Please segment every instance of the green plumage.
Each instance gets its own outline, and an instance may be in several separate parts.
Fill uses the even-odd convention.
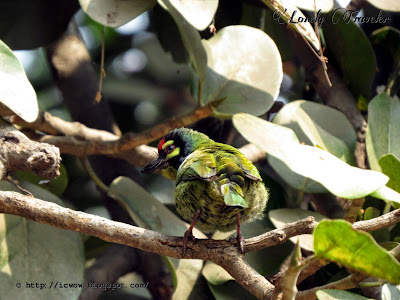
[[[241,152],[231,146],[213,141],[205,135],[186,128],[180,128],[170,133],[159,143],[159,158],[157,163],[153,162],[144,168],[143,172],[148,172],[163,163],[162,174],[171,180],[176,175],[175,203],[178,212],[184,220],[190,222],[194,217],[197,210],[201,208],[201,213],[196,223],[197,227],[205,232],[222,231],[228,231],[234,229],[237,224],[237,215],[241,214],[241,223],[262,217],[268,198],[268,193],[256,168]],[[173,139],[173,147],[179,148],[179,154],[167,159],[170,148],[162,149],[163,143]]]

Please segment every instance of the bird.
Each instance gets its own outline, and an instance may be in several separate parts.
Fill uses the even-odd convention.
[[[237,227],[237,237],[239,249],[243,254],[243,238],[241,234],[241,224],[262,218],[269,197],[269,193],[263,182],[258,170],[239,150],[232,146],[214,141],[204,134],[188,128],[182,127],[171,131],[158,142],[158,157],[143,167],[142,173],[161,173],[165,178],[176,181],[175,198],[176,209],[182,219],[191,224],[183,237],[183,245],[182,258],[185,254],[189,239],[195,241],[192,231],[195,226],[207,234],[218,230],[225,232],[230,231]]]

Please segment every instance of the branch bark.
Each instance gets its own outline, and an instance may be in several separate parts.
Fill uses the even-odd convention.
[[[48,143],[57,146],[63,154],[71,154],[80,157],[97,154],[105,154],[117,158],[123,159],[133,165],[138,166],[143,166],[156,157],[157,153],[157,149],[146,145],[140,145],[126,151],[121,151],[117,149],[120,147],[124,148],[132,146],[133,138],[134,134],[130,134],[120,137],[107,131],[90,128],[78,122],[69,122],[54,116],[47,112],[41,112],[37,120],[32,123],[27,123],[18,116],[14,115],[10,117],[10,122],[33,130],[37,130],[50,135],[38,135],[33,133],[29,133],[31,138],[44,143]],[[248,144],[239,149],[250,161],[255,162],[265,159],[265,153],[254,145]],[[200,116],[204,117],[213,111],[212,107],[208,106],[199,108],[192,112],[186,115],[188,119],[193,121]],[[160,132],[154,128],[149,131],[158,133],[148,135],[145,131],[139,135],[143,143],[153,141],[154,137],[161,138]],[[166,124],[173,121],[168,121],[159,125],[156,128],[166,126],[167,130],[172,129],[180,125],[174,122],[167,126]],[[129,146],[115,146],[116,144],[124,145],[126,140]],[[164,128],[163,131],[168,131]],[[138,140],[134,143],[139,143]]]
[[[61,160],[59,150],[58,148],[48,144],[32,141],[14,127],[0,118],[0,180],[4,179],[8,173],[18,170],[30,172],[38,176],[48,179],[53,179],[59,176],[59,168]]]
[[[182,255],[182,238],[167,236],[159,233],[123,223],[113,221],[100,217],[62,207],[58,205],[14,192],[2,191],[0,195],[0,212],[16,215],[32,220],[60,228],[89,234],[110,242],[129,246],[149,252],[181,259]],[[249,266],[239,252],[235,241],[215,240],[197,240],[189,243],[185,258],[208,260],[215,262],[228,271],[238,283],[260,299],[271,299],[275,287],[266,279]],[[300,221],[288,224],[283,228],[274,230],[260,236],[244,240],[244,246],[245,253],[284,242],[290,237],[311,232],[317,224],[313,218],[309,217]],[[355,223],[354,228],[368,231],[380,229],[395,224],[400,221],[400,209],[399,209],[374,219]]]

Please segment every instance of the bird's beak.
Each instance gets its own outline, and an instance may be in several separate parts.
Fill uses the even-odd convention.
[[[144,167],[141,172],[144,173],[150,174],[153,173],[160,173],[162,169],[163,169],[169,166],[168,160],[167,159],[162,157],[158,157],[158,158],[154,160],[146,165]]]

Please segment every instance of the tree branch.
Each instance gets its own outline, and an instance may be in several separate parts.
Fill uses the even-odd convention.
[[[99,154],[105,154],[117,158],[123,159],[133,165],[138,166],[143,166],[156,157],[157,149],[146,145],[140,145],[126,151],[122,151],[118,150],[119,146],[114,146],[117,144],[123,145],[127,141],[130,148],[134,134],[130,133],[121,137],[106,131],[90,128],[78,122],[69,122],[54,116],[47,112],[41,112],[37,120],[32,123],[27,123],[18,116],[14,115],[10,117],[10,122],[32,130],[37,130],[49,134],[44,136],[32,133],[28,133],[32,139],[57,146],[63,154],[71,154],[78,157],[84,157],[88,155]],[[147,136],[147,131],[135,136],[141,136],[142,142],[146,143],[155,139],[161,138],[160,133],[156,128],[166,126],[163,130],[168,132],[180,124],[171,121],[172,119],[155,127],[149,131],[159,133],[154,133]],[[250,161],[255,162],[265,159],[265,153],[252,144],[248,144],[239,149]],[[204,117],[213,111],[213,107],[207,106],[199,108],[184,116],[188,117],[185,122],[196,121],[195,118]],[[139,143],[137,139],[134,143]],[[189,125],[185,123],[183,126]],[[128,146],[120,146],[124,148]],[[170,125],[165,125],[169,122]]]
[[[0,118],[0,180],[4,179],[7,174],[16,170],[27,171],[44,178],[51,179],[56,178],[59,174],[59,167],[61,160],[58,148],[48,144],[35,142],[29,139],[22,133],[13,126],[9,124]]]
[[[182,238],[167,236],[159,233],[123,223],[113,221],[100,217],[62,207],[58,205],[14,192],[2,191],[0,195],[0,212],[21,216],[25,218],[64,229],[80,232],[98,237],[106,241],[125,245],[161,255],[182,259]],[[239,252],[235,241],[215,240],[196,240],[196,242],[189,242],[185,258],[208,260],[215,262],[228,271],[239,284],[261,299],[271,299],[274,288],[272,284],[248,265]],[[288,224],[280,229],[273,230],[265,234],[244,241],[244,248],[245,252],[253,251],[282,243],[292,236],[310,233],[317,224],[312,217]],[[382,216],[371,220],[358,222],[353,225],[354,228],[369,231],[384,228],[395,224],[400,221],[400,208]]]
[[[59,144],[60,148],[64,148],[67,153],[82,157],[97,154],[111,155],[132,149],[138,146],[147,144],[161,138],[173,129],[189,125],[199,120],[212,115],[216,111],[212,102],[211,104],[197,108],[190,112],[180,117],[174,117],[165,121],[154,127],[139,134],[129,133],[125,134],[120,138],[108,132],[89,128],[78,122],[68,122],[63,120],[48,113],[42,114],[40,119],[33,123],[27,123],[17,116],[11,117],[11,122],[16,123],[29,128],[52,134],[56,134],[60,133],[69,137],[68,147],[60,143],[60,141],[66,141],[60,137],[50,136],[44,137],[43,139],[55,145]],[[84,140],[78,140],[72,138],[79,138]]]
[[[310,300],[317,299],[316,294],[317,291],[323,289],[333,289],[346,290],[357,287],[358,283],[367,278],[369,276],[362,274],[358,273],[354,273],[340,280],[321,286],[311,289],[304,291],[298,292],[295,299],[298,300]]]

